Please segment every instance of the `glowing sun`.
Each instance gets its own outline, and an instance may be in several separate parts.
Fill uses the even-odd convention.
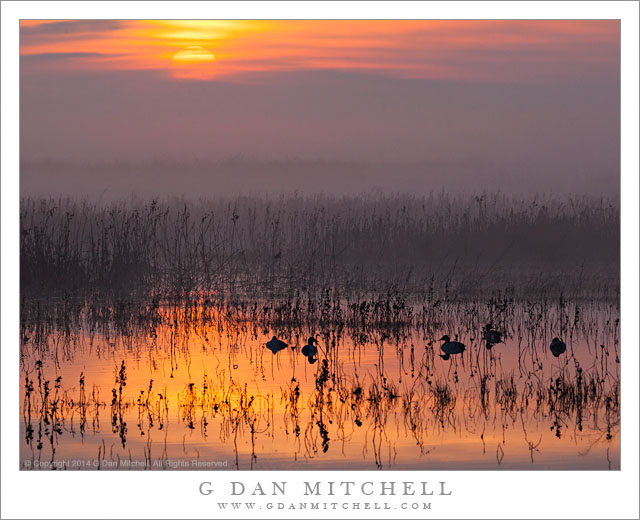
[[[172,59],[173,67],[173,76],[177,78],[192,79],[200,79],[204,80],[213,78],[215,68],[211,66],[215,61],[215,55],[202,46],[187,46],[174,54]]]
[[[179,64],[207,64],[215,61],[215,56],[208,50],[200,46],[188,46],[176,53],[173,57],[174,63]]]

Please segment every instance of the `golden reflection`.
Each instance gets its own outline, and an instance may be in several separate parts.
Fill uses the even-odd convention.
[[[226,461],[229,469],[382,468],[494,469],[499,468],[619,468],[619,423],[618,380],[611,368],[592,362],[587,333],[596,326],[613,338],[617,334],[602,313],[581,308],[584,324],[572,331],[574,362],[586,368],[577,372],[532,342],[518,347],[512,334],[527,321],[522,309],[514,309],[513,327],[505,330],[507,340],[489,351],[468,336],[460,337],[470,347],[458,358],[446,361],[438,357],[437,340],[441,331],[428,331],[420,323],[383,330],[358,317],[355,328],[318,334],[318,362],[311,365],[300,351],[314,331],[293,325],[293,313],[283,325],[283,308],[275,302],[267,305],[213,305],[206,299],[183,305],[163,306],[153,302],[116,311],[93,303],[66,314],[51,312],[52,322],[25,319],[22,334],[22,460],[67,459],[89,456],[105,459],[105,465],[125,458],[161,466],[180,460],[191,470],[191,460]],[[274,334],[286,341],[287,347],[273,354],[265,345]],[[453,330],[456,321],[437,315],[443,327]],[[303,316],[314,329],[314,318]]]

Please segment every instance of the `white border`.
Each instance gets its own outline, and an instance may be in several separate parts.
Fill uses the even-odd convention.
[[[197,484],[206,479],[219,489],[231,480],[257,481],[286,480],[292,485],[303,480],[446,480],[454,491],[453,497],[435,497],[432,511],[416,513],[413,518],[638,518],[638,226],[638,2],[475,2],[22,2],[2,2],[2,21],[2,319],[2,518],[212,518],[224,516],[213,504],[218,500],[197,495]],[[422,18],[427,19],[458,18],[545,18],[622,19],[622,319],[622,470],[618,472],[383,472],[269,472],[253,473],[175,472],[92,474],[18,471],[18,332],[19,314],[18,243],[19,92],[18,79],[18,22],[20,18],[169,18],[257,19],[266,18]],[[240,511],[236,517],[257,516],[266,518],[325,517],[377,518],[398,517],[401,511],[277,511],[262,510],[253,512]]]

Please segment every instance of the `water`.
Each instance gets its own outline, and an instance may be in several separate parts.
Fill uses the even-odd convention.
[[[216,304],[201,298],[181,303],[160,301],[101,303],[92,300],[51,302],[23,301],[21,343],[21,469],[180,469],[331,470],[360,469],[433,470],[620,469],[619,326],[617,306],[605,303],[521,302],[389,304],[336,302],[316,305],[289,303]],[[466,345],[465,353],[441,360],[439,338],[446,333]],[[505,333],[505,341],[488,350],[481,338],[481,327],[488,322]],[[319,351],[314,364],[300,352],[312,332],[318,339]],[[567,342],[567,352],[556,359],[548,349],[554,335]],[[264,345],[275,335],[290,346],[274,355]]]

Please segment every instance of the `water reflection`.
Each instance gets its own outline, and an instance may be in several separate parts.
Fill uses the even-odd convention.
[[[242,469],[617,469],[620,465],[619,438],[620,410],[619,400],[618,307],[604,303],[530,302],[448,303],[436,301],[414,306],[401,301],[348,301],[329,297],[319,306],[303,300],[263,303],[215,303],[203,297],[170,301],[155,300],[100,303],[95,301],[23,302],[21,335],[22,415],[21,467],[85,469],[78,460],[98,460],[100,469],[198,469],[195,461]],[[556,355],[551,338],[560,335],[566,343],[565,351]]]

